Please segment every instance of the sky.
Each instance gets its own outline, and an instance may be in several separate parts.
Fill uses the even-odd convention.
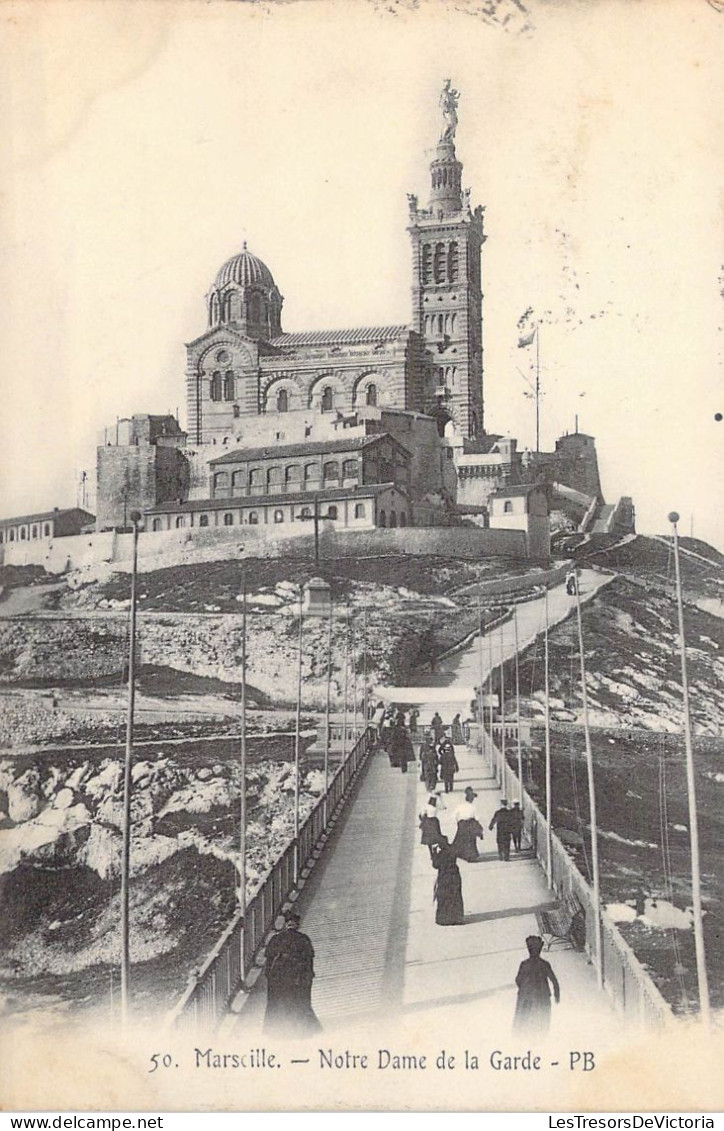
[[[4,515],[76,504],[78,472],[93,469],[98,430],[134,412],[185,412],[185,344],[205,330],[205,295],[219,267],[243,242],[269,266],[284,297],[285,331],[410,322],[411,263],[406,193],[428,200],[428,166],[439,130],[438,95],[445,77],[461,92],[457,150],[474,203],[486,206],[483,263],[486,426],[518,437],[521,448],[535,444],[531,351],[517,349],[517,321],[528,306],[540,321],[542,448],[576,425],[596,438],[605,498],[633,495],[640,532],[667,532],[669,511],[681,512],[681,528],[724,549],[722,340],[723,325],[724,12],[711,0],[376,0],[237,3],[157,0],[21,3],[6,0],[0,8],[0,158],[5,174],[0,205],[0,333],[3,429],[0,488]]]

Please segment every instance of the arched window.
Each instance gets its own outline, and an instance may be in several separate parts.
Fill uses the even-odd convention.
[[[233,291],[227,295],[227,318],[234,321],[239,319],[241,315],[241,298],[238,292]]]
[[[452,241],[449,246],[448,251],[448,281],[453,282],[457,281],[458,275],[458,245],[456,241]]]
[[[438,284],[445,282],[445,246],[442,242],[435,245],[434,262],[434,282]]]
[[[26,540],[26,530],[23,526],[20,531],[20,540]]]
[[[286,389],[283,388],[278,391],[276,401],[276,410],[280,413],[286,413],[289,408],[289,397]]]
[[[222,376],[220,372],[216,371],[211,378],[210,387],[210,394],[211,400],[217,402],[222,400]]]
[[[9,533],[9,541],[12,541],[11,542],[15,540],[15,531],[11,529]]]
[[[249,513],[248,520],[248,524],[253,525],[258,524],[258,512],[254,511]]]
[[[377,387],[375,383],[370,383],[367,387],[365,396],[366,404],[370,406],[377,406],[378,402],[377,395]]]
[[[441,313],[438,317],[438,334],[441,335],[444,333],[444,318]]]
[[[319,480],[319,469],[317,463],[311,463],[304,466],[304,478],[306,483]]]
[[[209,309],[210,321],[211,326],[219,322],[219,308],[218,297],[215,292],[211,297]]]
[[[245,493],[246,483],[246,471],[238,470],[232,473],[231,482],[232,495],[242,495]]]
[[[456,319],[457,317],[455,313],[452,313],[451,317],[451,321],[450,330],[451,335],[454,335],[456,327]]]
[[[287,487],[287,490],[298,490],[301,479],[302,470],[300,465],[288,465],[285,470],[285,479]]]
[[[199,527],[209,527],[209,516],[206,514],[201,514],[199,518]]]
[[[224,400],[229,401],[234,400],[235,392],[235,382],[234,373],[231,371],[227,371],[224,376],[223,389]]]
[[[223,519],[224,526],[233,526],[233,514],[226,512]]]
[[[428,284],[432,282],[432,250],[430,244],[424,244],[422,247],[422,278],[423,284]]]
[[[384,509],[381,509],[379,513],[379,523],[380,527],[386,527],[386,513]]]
[[[339,480],[339,461],[329,461],[324,464],[323,475],[324,480]]]
[[[393,509],[390,514],[390,527],[397,527],[397,517],[396,513]]]
[[[358,460],[354,459],[344,460],[343,467],[343,477],[345,480],[358,478],[359,474],[359,465]]]
[[[280,466],[269,467],[267,474],[267,487],[269,491],[278,493],[280,491],[283,480],[283,468]]]
[[[51,524],[47,523],[44,526],[44,536],[49,537],[50,535],[50,525]]]
[[[263,494],[265,478],[263,468],[252,468],[249,474],[249,482],[251,493]]]
[[[229,476],[226,471],[215,472],[213,479],[214,495],[223,495],[228,493],[229,485]]]
[[[185,516],[181,515],[176,517],[175,524],[176,528],[183,528],[185,525]]]
[[[364,504],[360,503],[355,504],[355,518],[362,519],[366,517],[366,509]]]
[[[324,412],[332,411],[334,406],[334,400],[333,391],[330,386],[326,386],[323,390],[320,405],[321,411]]]
[[[152,522],[152,532],[159,532],[162,528],[162,524],[160,518],[154,518]]]
[[[279,509],[274,511],[273,520],[274,518],[274,523],[278,524],[284,522],[284,514],[283,510]]]
[[[261,296],[255,293],[251,297],[249,303],[249,320],[256,323],[263,321],[263,305]]]
[[[404,528],[407,524],[407,517],[405,513],[406,512],[401,512],[400,517],[400,526]]]
[[[38,535],[38,529],[37,525],[33,525],[32,528],[32,537],[33,539],[37,539]]]
[[[336,520],[338,517],[338,509],[336,505],[329,505],[326,518]]]

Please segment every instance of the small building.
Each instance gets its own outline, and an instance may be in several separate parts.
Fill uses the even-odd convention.
[[[49,511],[9,518],[0,520],[0,544],[42,540],[48,541],[55,538],[80,534],[88,526],[95,523],[95,516],[86,510],[77,507],[65,509],[55,508]]]
[[[526,535],[526,556],[536,559],[547,560],[550,556],[550,521],[545,487],[535,484],[502,488],[489,497],[489,525],[491,529],[523,530]]]

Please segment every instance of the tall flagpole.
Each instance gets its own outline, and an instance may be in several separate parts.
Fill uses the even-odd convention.
[[[545,592],[545,632],[544,665],[545,681],[544,685],[545,701],[545,779],[547,831],[546,836],[547,854],[547,865],[546,869],[548,885],[551,889],[553,885],[552,854],[552,802],[551,789],[552,783],[551,762],[550,729],[549,678],[549,628],[548,587],[546,583]]]
[[[247,770],[246,699],[247,631],[247,601],[246,578],[244,578],[242,598],[242,643],[241,666],[241,724],[240,747],[240,889],[239,897],[240,911],[243,925],[246,910],[247,866],[246,851],[247,829]],[[243,972],[243,954],[242,956],[242,974]]]
[[[595,784],[594,780],[593,759],[588,716],[588,706],[581,609],[578,571],[575,575],[576,605],[580,659],[584,726],[590,814],[593,884],[593,897],[595,920],[596,952],[596,961],[597,981],[600,989],[603,985],[603,948],[600,894],[600,885]]]
[[[503,624],[500,625],[500,672],[501,694],[501,746],[500,750],[501,754],[499,768],[499,785],[503,790],[505,778],[506,754],[505,715],[505,683],[504,660],[504,647]]]
[[[679,513],[671,512],[668,517],[673,529],[679,635],[681,659],[686,767],[692,875],[692,899],[694,915],[694,935],[701,1019],[707,1027],[711,1022],[710,1005],[703,932],[698,825],[695,788],[695,777],[686,656],[678,535],[677,524],[679,520]]]
[[[294,788],[294,841],[295,845],[294,862],[295,883],[299,877],[299,865],[300,791],[300,762],[301,728],[302,686],[302,653],[303,631],[303,588],[300,587],[299,612],[298,658],[297,693],[295,730],[295,765]]]
[[[137,572],[139,523],[142,517],[139,511],[135,510],[130,513],[133,531],[128,668],[128,692],[123,797],[123,829],[121,873],[121,1019],[124,1026],[128,1021],[131,985],[130,960],[130,875],[132,775],[135,698],[136,624],[137,598]]]
[[[535,398],[536,402],[536,453],[540,452],[540,350],[539,346],[540,328],[540,321],[536,326],[536,394]]]
[[[517,763],[519,782],[519,801],[522,809],[523,803],[523,765],[521,735],[520,696],[519,665],[519,657],[518,650],[519,646],[518,631],[517,604],[514,604],[514,615],[515,665],[515,683],[516,705],[517,727]]]
[[[330,597],[328,624],[327,653],[326,700],[325,733],[324,764],[324,800],[323,804],[324,822],[325,828],[327,824],[327,797],[329,782],[329,764],[331,740],[331,685],[332,651],[333,603]]]

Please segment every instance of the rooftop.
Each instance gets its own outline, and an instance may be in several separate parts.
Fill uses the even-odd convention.
[[[185,502],[168,502],[144,509],[144,515],[170,513],[177,514],[204,511],[230,510],[238,507],[253,508],[275,504],[279,506],[289,503],[307,503],[312,509],[316,497],[319,502],[329,502],[346,499],[368,498],[390,488],[404,494],[394,483],[361,485],[353,488],[338,488],[322,489],[314,492],[304,491],[280,494],[250,495],[216,498],[189,500]]]
[[[59,518],[63,516],[76,515],[80,516],[85,523],[94,522],[96,516],[82,508],[75,507],[73,508],[55,508],[50,511],[0,519],[0,524],[23,524],[31,522],[41,522]]]
[[[275,445],[271,444],[264,447],[246,448],[239,448],[208,462],[211,467],[221,464],[232,464],[266,458],[282,458],[352,451],[378,443],[383,439],[387,439],[401,447],[389,434],[384,432],[370,436],[358,436],[332,439],[328,441],[302,442],[293,444]]]
[[[339,344],[372,343],[395,340],[410,334],[410,327],[406,324],[389,326],[367,327],[348,329],[306,331],[283,334],[271,340],[270,344],[279,348],[298,346],[331,345]]]

